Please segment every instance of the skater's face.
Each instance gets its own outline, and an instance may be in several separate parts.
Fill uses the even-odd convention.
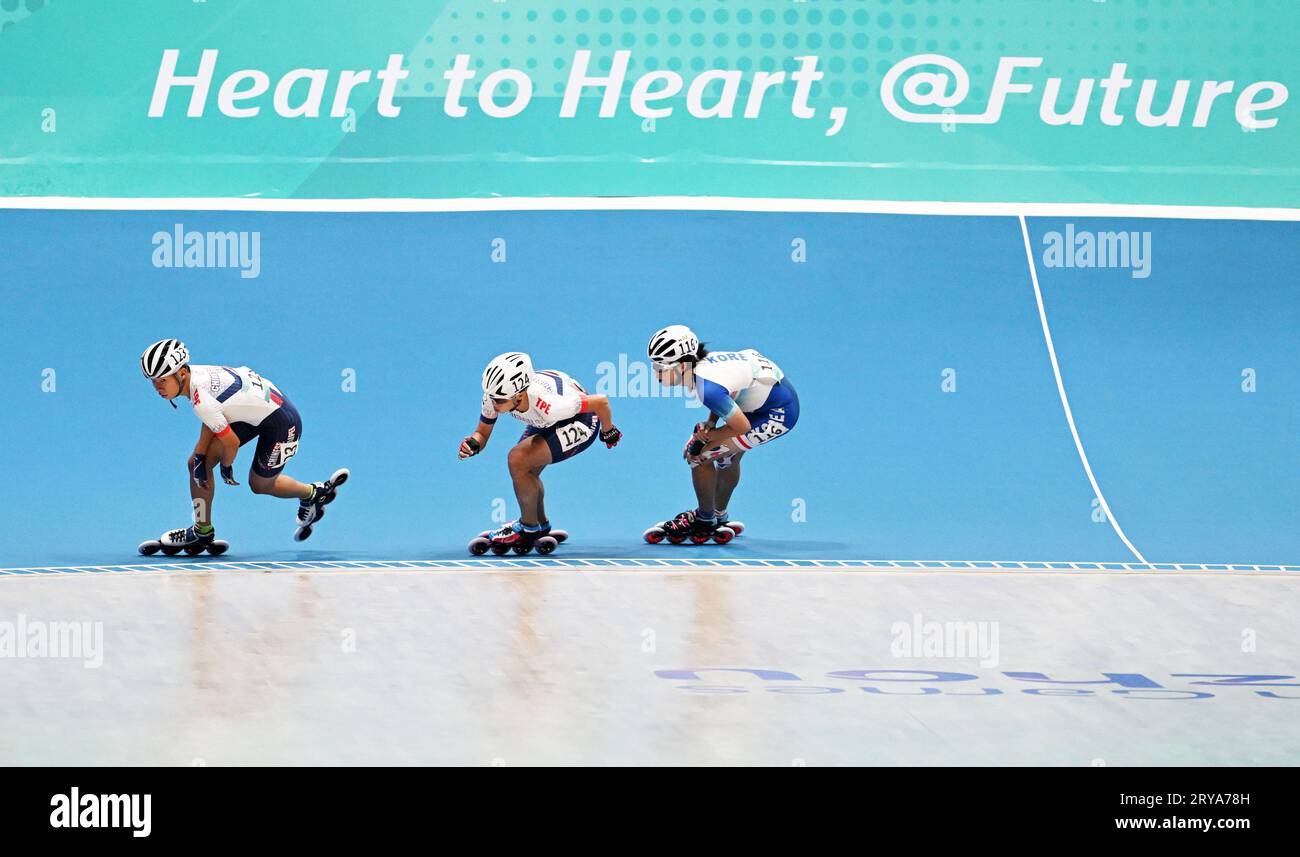
[[[178,373],[160,379],[156,379],[152,381],[153,386],[160,396],[166,399],[172,399],[178,396],[181,391],[181,381]]]
[[[496,412],[500,414],[509,412],[515,409],[517,402],[520,396],[509,399],[492,399],[493,406]]]
[[[677,386],[686,383],[686,372],[683,364],[668,364],[652,363],[658,382],[664,386]]]

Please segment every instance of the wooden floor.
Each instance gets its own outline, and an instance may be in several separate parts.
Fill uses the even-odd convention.
[[[1299,764],[1300,577],[1292,574],[793,569],[601,569],[351,570],[298,568],[268,572],[31,575],[0,578],[0,764],[763,764]],[[90,623],[79,650],[64,658],[21,656],[14,635],[55,622]],[[1208,674],[1252,676],[1229,684]]]

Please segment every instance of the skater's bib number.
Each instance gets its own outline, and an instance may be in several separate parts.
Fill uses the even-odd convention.
[[[281,467],[296,454],[298,447],[298,441],[277,443],[268,457],[267,467],[272,469]]]
[[[762,354],[751,349],[748,353],[752,373],[754,380],[768,385],[772,385],[780,381],[781,373],[778,367]]]
[[[581,422],[574,422],[557,429],[557,435],[562,451],[567,452],[587,441],[593,435],[594,430],[591,426]]]
[[[789,431],[784,422],[785,418],[784,409],[775,409],[769,416],[768,420],[763,424],[745,435],[745,439],[752,445],[759,445],[772,440]]]

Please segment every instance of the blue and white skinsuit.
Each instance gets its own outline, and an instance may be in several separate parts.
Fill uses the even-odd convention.
[[[697,457],[687,459],[693,468],[704,462],[713,462],[716,468],[729,468],[733,458],[784,435],[793,429],[799,417],[799,399],[793,385],[777,365],[754,349],[711,352],[694,366],[692,386],[698,398],[716,417],[725,421],[738,410],[744,413],[752,426],[748,431],[705,450]]]

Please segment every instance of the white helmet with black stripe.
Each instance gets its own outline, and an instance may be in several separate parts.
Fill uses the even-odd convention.
[[[151,344],[140,357],[140,363],[143,374],[152,381],[170,376],[190,362],[190,356],[185,344],[176,339],[164,339]]]
[[[533,367],[529,355],[519,352],[508,352],[497,356],[487,365],[482,378],[482,386],[485,393],[491,398],[499,400],[511,399],[529,386],[533,372]]]
[[[659,330],[650,339],[647,350],[648,357],[653,364],[672,365],[687,357],[693,357],[697,354],[700,344],[698,336],[689,328],[684,325],[670,325]]]

